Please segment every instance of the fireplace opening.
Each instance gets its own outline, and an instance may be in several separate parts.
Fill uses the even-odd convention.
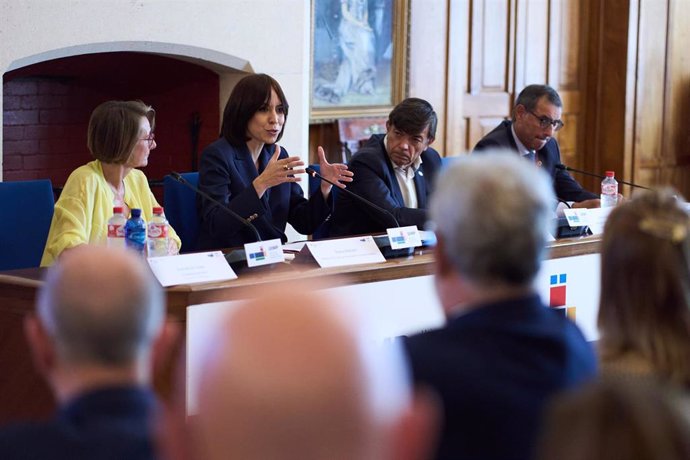
[[[109,52],[73,56],[37,63],[5,73],[3,79],[3,181],[49,178],[55,187],[61,187],[74,169],[93,159],[86,146],[86,134],[90,113],[101,102],[113,99],[125,100],[140,99],[156,109],[156,141],[158,146],[151,154],[148,166],[143,169],[150,181],[159,181],[172,170],[181,172],[194,170],[201,149],[219,136],[219,74],[203,66],[171,57],[139,52]],[[160,187],[153,187],[158,199],[162,200]]]

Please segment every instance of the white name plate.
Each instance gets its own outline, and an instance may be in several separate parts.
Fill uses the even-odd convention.
[[[285,261],[285,257],[282,248],[282,241],[279,239],[271,239],[273,240],[261,241],[252,243],[248,243],[244,245],[247,263],[248,267],[252,267],[266,265]]]
[[[405,227],[399,227],[389,228],[386,230],[388,235],[389,240],[392,249],[396,250],[397,249],[410,248],[422,246],[422,241],[420,233],[417,226],[409,226]]]
[[[186,284],[232,280],[238,277],[226,261],[224,255],[219,251],[208,252],[169,256],[151,258],[147,259],[152,271],[162,286],[166,287],[181,284]]]
[[[385,259],[371,236],[347,238],[305,243],[314,258],[321,267],[334,267],[350,265],[373,263],[384,263]]]

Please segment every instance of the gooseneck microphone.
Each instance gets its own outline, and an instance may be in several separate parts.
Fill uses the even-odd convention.
[[[173,170],[170,174],[175,180],[183,184],[204,198],[210,201],[219,207],[225,212],[231,216],[236,220],[252,230],[256,238],[256,242],[262,241],[259,232],[253,224],[236,213],[221,203],[186,180],[178,173]]]
[[[589,176],[595,177],[601,179],[605,179],[605,176],[573,168],[570,167],[561,163],[555,165],[556,169],[569,171],[578,173]],[[616,179],[619,184],[629,185],[630,186],[647,190],[654,190],[650,188],[640,185],[622,180]]]
[[[305,170],[306,173],[327,183],[339,188],[339,193],[342,192],[346,193],[347,195],[356,199],[379,212],[388,216],[395,223],[395,227],[400,227],[399,223],[393,214],[389,211],[375,204],[361,196],[351,191],[346,188],[341,188],[335,183],[324,177],[311,167],[307,167]]]

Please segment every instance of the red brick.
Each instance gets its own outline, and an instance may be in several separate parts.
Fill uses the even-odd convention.
[[[5,94],[3,98],[3,111],[15,110],[21,108],[21,97],[23,96],[7,95]]]
[[[63,126],[55,125],[35,125],[24,127],[24,137],[27,139],[36,139],[40,140],[45,139],[59,139],[64,137],[65,133],[65,129]]]
[[[49,109],[49,110],[40,110],[40,122],[43,124],[65,124],[84,123],[88,123],[89,116],[84,114],[82,111],[72,110]]]
[[[36,81],[31,81],[22,80],[18,81],[10,81],[6,82],[3,86],[3,93],[6,95],[26,95],[37,94],[38,89],[38,85]]]
[[[23,125],[34,124],[38,122],[38,118],[39,112],[35,110],[19,110],[15,111],[3,111],[3,125]]]
[[[19,171],[3,171],[3,181],[15,181],[26,180],[43,179],[48,177],[44,171],[30,171],[23,170]]]
[[[72,171],[76,165],[81,164],[78,160],[75,162],[75,157],[68,155],[69,156],[58,154],[41,154],[39,155],[29,155],[23,157],[23,165],[25,170],[67,170]]]
[[[62,83],[55,82],[49,81],[44,81],[38,83],[38,94],[42,94],[65,95],[69,93],[69,85]]]
[[[75,149],[81,150],[82,149],[81,145],[75,145],[75,142],[73,141],[62,139],[47,139],[45,140],[41,140],[39,150],[41,154],[50,154],[73,153],[75,152]]]
[[[62,108],[64,104],[65,96],[55,95],[30,95],[21,97],[21,107],[25,109],[41,109]]]
[[[21,126],[3,126],[3,141],[23,140],[24,138],[26,128]]]
[[[19,141],[3,141],[3,154],[35,154],[39,152],[39,145],[38,141],[32,140],[23,140]]]
[[[83,146],[86,146],[87,134],[87,124],[76,124],[74,125],[65,125],[62,127],[64,130],[64,138],[72,140],[79,140]]]
[[[2,160],[2,165],[3,171],[14,171],[22,169],[22,156],[18,154],[12,154],[12,155],[5,153]]]

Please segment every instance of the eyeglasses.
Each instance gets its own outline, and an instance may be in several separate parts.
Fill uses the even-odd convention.
[[[540,128],[545,129],[549,127],[553,127],[554,131],[558,131],[565,126],[564,125],[563,121],[559,119],[555,120],[549,117],[536,115],[535,113],[530,110],[526,111],[539,120]]]
[[[152,131],[152,133],[150,133],[148,137],[142,138],[138,140],[143,140],[148,141],[148,145],[150,149],[155,140],[155,135]]]

